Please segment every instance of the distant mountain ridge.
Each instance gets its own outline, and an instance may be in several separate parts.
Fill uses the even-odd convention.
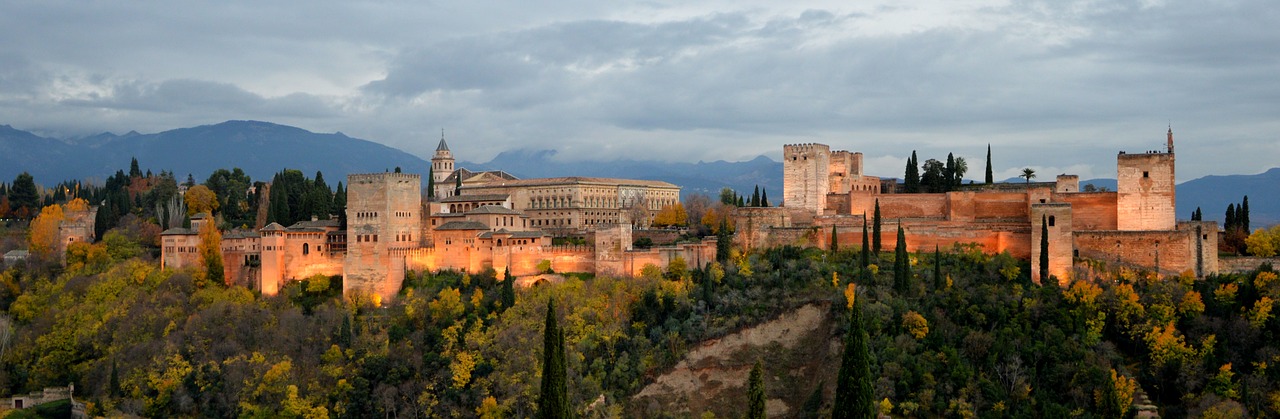
[[[132,131],[122,135],[104,133],[66,141],[42,136],[0,124],[0,181],[9,182],[19,173],[29,171],[39,184],[50,185],[69,179],[104,179],[119,170],[127,170],[131,158],[136,157],[144,170],[170,170],[183,181],[189,172],[202,182],[215,169],[239,167],[256,180],[269,180],[273,174],[285,168],[299,169],[309,176],[320,170],[331,180],[352,173],[380,172],[400,167],[407,173],[421,173],[429,168],[429,162],[411,154],[367,140],[349,137],[341,133],[315,133],[300,128],[259,121],[227,121],[221,123],[147,134]],[[681,186],[684,194],[705,193],[714,197],[726,186],[748,196],[758,184],[776,205],[782,201],[782,163],[763,156],[744,162],[715,161],[691,163],[625,160],[606,162],[558,162],[555,150],[524,150],[504,151],[486,163],[459,162],[457,166],[475,170],[503,170],[522,178],[568,176],[614,177],[665,181]],[[1255,175],[1205,176],[1178,185],[1178,219],[1187,219],[1195,208],[1201,207],[1206,219],[1222,222],[1227,204],[1240,202],[1244,195],[1250,195],[1251,219],[1255,227],[1280,223],[1280,167]],[[1115,179],[1093,179],[1080,182],[1116,190]],[[1020,177],[1008,181],[1023,182]]]

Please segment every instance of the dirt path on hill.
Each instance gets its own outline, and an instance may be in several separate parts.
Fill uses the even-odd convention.
[[[785,417],[794,415],[802,402],[823,379],[828,391],[833,387],[835,373],[838,368],[840,343],[833,337],[828,305],[813,303],[783,314],[772,320],[717,339],[705,341],[689,352],[681,361],[634,396],[633,403],[639,414],[648,415],[663,412],[696,417],[705,411],[711,411],[718,417],[732,417],[744,413],[746,398],[746,384],[749,372],[758,358],[764,363],[766,375],[767,409],[770,417]]]

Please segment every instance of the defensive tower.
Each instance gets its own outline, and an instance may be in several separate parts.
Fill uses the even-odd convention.
[[[1167,152],[1149,151],[1139,154],[1121,152],[1117,158],[1118,173],[1117,193],[1117,212],[1118,230],[1127,231],[1174,230],[1176,226],[1175,189],[1175,156],[1173,152],[1173,139],[1171,128],[1168,134]]]
[[[402,173],[378,173],[374,174],[354,174],[348,176],[347,237],[347,252],[345,257],[343,290],[345,296],[356,290],[378,296],[384,301],[390,301],[400,289],[404,278],[405,256],[409,250],[416,248],[422,229],[421,179],[419,175]]]
[[[829,146],[821,144],[795,144],[793,145],[784,145],[783,155],[784,173],[784,197],[783,206],[793,208],[801,208],[812,211],[817,214],[821,214],[826,206],[826,196],[830,187],[829,181],[830,159],[831,152]]]

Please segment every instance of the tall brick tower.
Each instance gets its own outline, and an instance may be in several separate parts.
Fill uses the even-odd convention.
[[[830,147],[822,144],[797,144],[793,145],[784,145],[783,155],[784,187],[784,199],[783,206],[791,208],[803,208],[820,214],[826,206],[826,195],[830,188],[829,172],[830,168]]]
[[[434,183],[434,195],[437,199],[449,196],[454,191],[454,185],[443,185],[444,181],[454,170],[454,158],[446,143],[442,129],[442,136],[434,155],[431,160],[432,164],[430,175]]]
[[[1176,227],[1175,190],[1175,156],[1173,152],[1173,139],[1170,127],[1168,134],[1167,152],[1149,151],[1142,153],[1123,153],[1118,154],[1117,214],[1118,230],[1129,231],[1172,230]]]
[[[356,290],[381,297],[382,301],[390,301],[400,290],[404,278],[405,256],[409,250],[415,248],[422,230],[422,217],[421,179],[419,175],[402,173],[374,173],[348,175],[347,220],[347,252],[345,257],[343,291],[345,296]]]

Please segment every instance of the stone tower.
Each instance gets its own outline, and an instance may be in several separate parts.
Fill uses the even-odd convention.
[[[1118,230],[1129,231],[1173,230],[1176,226],[1175,189],[1175,157],[1173,153],[1171,129],[1168,138],[1168,152],[1150,151],[1141,154],[1123,153],[1118,154],[1117,213],[1117,222]]]
[[[348,175],[347,228],[347,252],[345,257],[343,291],[348,297],[354,291],[377,295],[383,301],[389,301],[399,292],[404,278],[405,256],[416,244],[422,231],[422,212],[421,180],[419,175],[402,173],[374,173]]]
[[[1073,262],[1074,250],[1073,237],[1072,206],[1068,203],[1038,203],[1032,205],[1030,214],[1032,230],[1031,251],[1031,275],[1033,282],[1044,285],[1047,278],[1040,278],[1041,235],[1047,230],[1048,234],[1048,273],[1059,281],[1057,285],[1066,286],[1070,280],[1069,275]]]
[[[784,197],[783,206],[791,208],[803,208],[820,215],[826,206],[826,195],[830,189],[829,178],[831,152],[829,146],[821,144],[796,144],[794,145],[784,145],[783,155],[784,187]]]
[[[430,175],[434,183],[434,195],[437,199],[446,197],[452,194],[454,189],[453,185],[443,185],[445,179],[455,170],[454,165],[455,162],[451,152],[448,147],[442,131],[442,136],[434,155],[431,160],[432,164]]]

